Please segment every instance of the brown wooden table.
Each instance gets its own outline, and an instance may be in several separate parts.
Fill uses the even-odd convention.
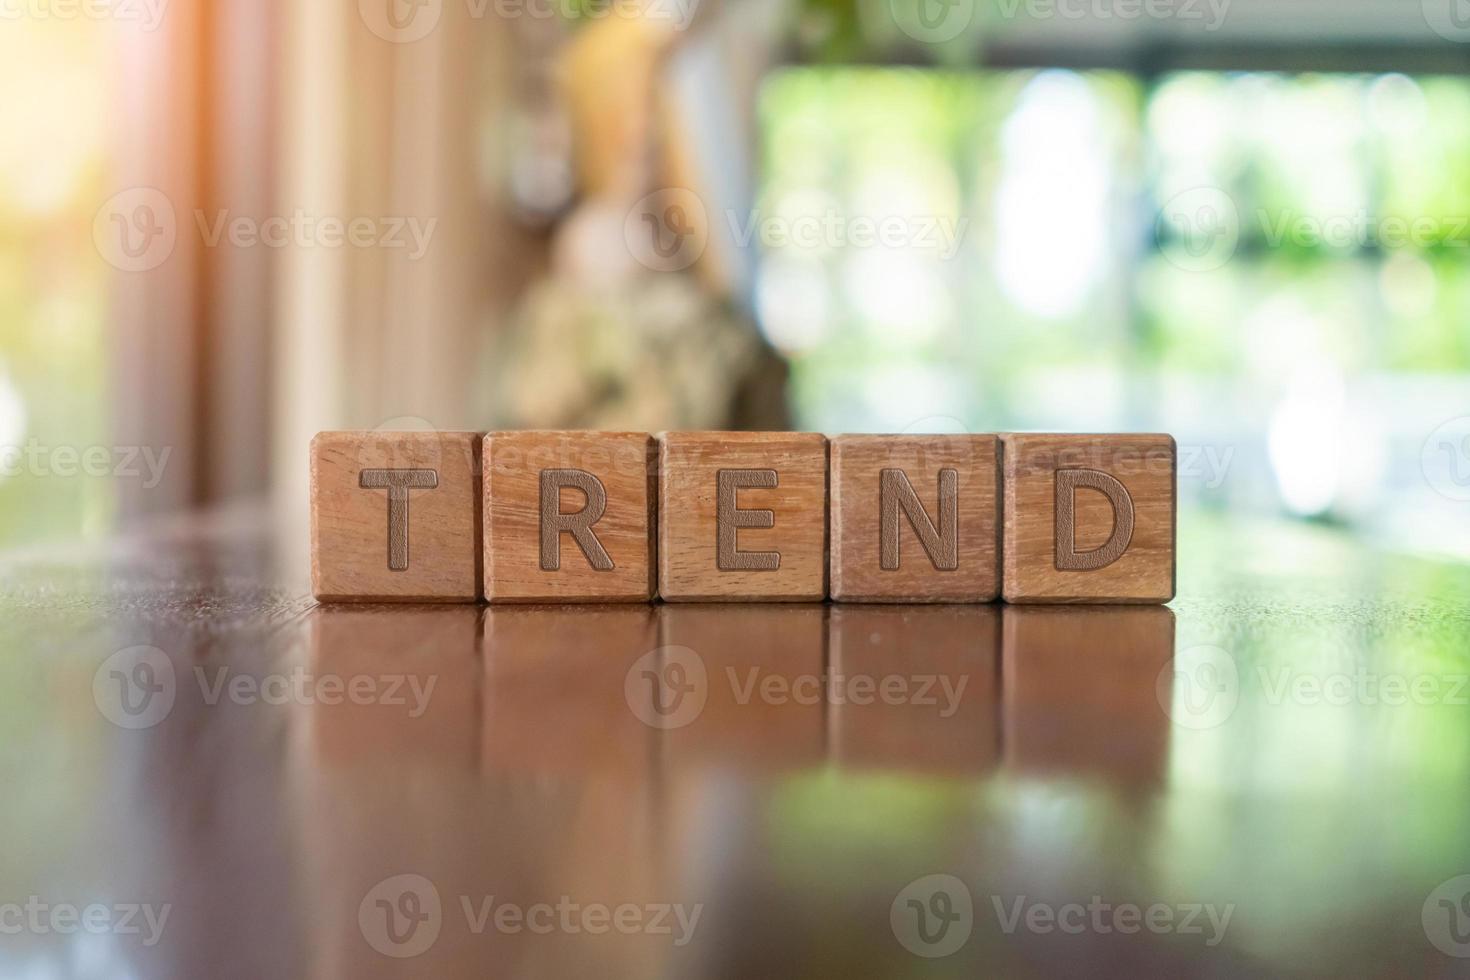
[[[176,521],[99,549],[32,552],[2,562],[6,849],[0,859],[0,974],[37,977],[964,976],[1469,976],[1470,873],[1470,576],[1463,568],[1387,556],[1330,531],[1185,518],[1180,597],[1171,609],[672,605],[613,608],[318,607],[306,596],[300,554],[260,515]]]

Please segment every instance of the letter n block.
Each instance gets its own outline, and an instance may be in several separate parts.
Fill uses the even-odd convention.
[[[999,442],[994,435],[840,436],[831,442],[831,597],[838,602],[989,602],[999,594]]]
[[[480,578],[480,436],[469,432],[360,432],[320,432],[311,443],[311,554],[313,593],[322,601],[390,601],[473,602],[478,599]]]
[[[826,594],[827,472],[827,439],[815,433],[667,433],[660,437],[658,543],[660,596],[667,600],[717,600],[822,601]]]
[[[1175,594],[1176,445],[1168,435],[1072,435],[1008,434],[1003,436],[1003,596],[1011,603],[1164,603]]]
[[[648,432],[490,432],[484,439],[484,594],[491,603],[650,601],[654,594],[653,533],[652,509],[655,498],[655,442]]]

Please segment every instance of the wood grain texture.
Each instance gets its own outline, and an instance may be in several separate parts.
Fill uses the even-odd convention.
[[[1069,602],[1164,603],[1175,595],[1176,499],[1176,445],[1169,435],[1071,435],[1003,434],[1003,595],[1008,603]],[[1119,558],[1103,566],[1086,570],[1058,567],[1058,471],[1090,471],[1118,481],[1132,505],[1132,529]],[[1082,565],[1087,554],[1104,552],[1115,531],[1115,506],[1108,496],[1091,486],[1075,488],[1075,549]]]
[[[907,606],[887,605],[832,606],[829,623],[828,716],[830,757],[844,768],[923,772],[951,776],[973,776],[989,772],[998,762],[1001,753],[999,712],[1001,607],[990,605]]]
[[[826,597],[827,485],[827,440],[822,435],[795,433],[667,433],[660,436],[658,535],[659,594],[668,601],[725,600],[821,601]],[[776,569],[719,568],[718,517],[719,475],[721,470],[775,471],[776,487],[748,486],[735,492],[740,512],[769,511],[774,523],[769,527],[743,526],[734,532],[740,562],[751,563],[760,555],[779,554]]]
[[[650,601],[655,593],[653,510],[656,498],[656,444],[651,434],[634,432],[522,432],[490,432],[484,439],[484,597],[492,603],[553,601],[560,602]],[[586,549],[572,531],[554,532],[551,568],[542,560],[542,476],[556,471],[590,474],[604,503],[601,516],[582,533],[594,536]],[[573,486],[554,487],[562,514],[575,514],[592,505],[586,492]]]
[[[1005,760],[1008,766],[1028,775],[1093,777],[1121,786],[1155,783],[1165,778],[1172,726],[1167,711],[1168,683],[1175,644],[1175,616],[1168,607],[1108,606],[1058,608],[1002,607],[1002,663]]]
[[[468,432],[363,432],[320,432],[311,443],[311,560],[313,593],[322,601],[411,601],[474,602],[480,591],[480,435]],[[433,473],[433,488],[406,489],[407,554],[396,557],[392,549],[390,489],[365,488],[362,482],[383,471]],[[390,568],[400,556],[407,567]]]
[[[873,436],[848,434],[831,440],[830,568],[831,598],[843,602],[988,602],[999,595],[999,444],[994,435]],[[899,507],[890,508],[897,528],[896,568],[885,568],[882,556],[881,482],[884,470],[902,470],[932,529],[931,535],[945,531],[941,488],[953,481],[956,524],[954,566],[942,567],[943,548],[931,555],[910,517]],[[943,471],[953,471],[953,476],[941,478]]]

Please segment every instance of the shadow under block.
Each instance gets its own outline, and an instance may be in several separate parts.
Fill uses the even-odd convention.
[[[794,433],[666,433],[660,437],[658,533],[659,594],[668,601],[724,600],[821,601],[826,597],[827,441],[822,435]]]
[[[650,433],[547,432],[491,432],[484,439],[484,595],[491,603],[649,601],[654,597],[653,526],[655,443]]]
[[[311,443],[311,556],[313,593],[319,600],[476,602],[480,586],[480,436],[470,432],[362,432],[320,432]]]
[[[831,597],[838,602],[990,602],[999,594],[999,441],[994,435],[852,436],[835,437],[831,443],[830,559]]]
[[[1168,435],[1055,435],[1003,434],[1003,596],[1010,603],[1165,603],[1175,595],[1176,539],[1176,445]]]

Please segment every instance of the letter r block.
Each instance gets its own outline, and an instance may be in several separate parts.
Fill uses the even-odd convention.
[[[1166,603],[1175,593],[1175,554],[1177,449],[1169,435],[1070,435],[1008,434],[1003,436],[1003,595],[1008,603]]]
[[[541,602],[647,602],[654,597],[653,526],[656,463],[654,439],[646,432],[490,432],[484,439],[484,595],[492,603]]]
[[[826,597],[827,439],[812,433],[666,433],[660,437],[658,530],[659,592],[665,600],[731,600],[820,601]]]
[[[840,602],[989,602],[999,595],[999,444],[995,435],[848,435],[831,440],[831,597]]]
[[[318,600],[335,601],[475,602],[479,597],[480,479],[480,440],[477,433],[420,431],[408,432],[320,432],[311,443],[311,558],[313,591]]]

